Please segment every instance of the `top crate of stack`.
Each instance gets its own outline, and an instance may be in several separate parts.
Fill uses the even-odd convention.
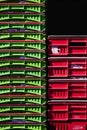
[[[48,51],[49,51],[48,55],[53,57],[54,56],[58,56],[56,57],[61,56],[86,56],[87,54],[87,36],[80,36],[82,37],[78,36],[74,37],[76,36],[49,36],[49,38],[48,38],[50,43],[49,44]]]

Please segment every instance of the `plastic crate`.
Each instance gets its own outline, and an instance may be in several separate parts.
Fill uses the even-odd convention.
[[[48,54],[51,56],[57,56],[68,55],[68,40],[49,40],[50,43],[48,49]]]
[[[87,99],[86,90],[87,92],[86,86],[87,88],[87,82],[85,81],[80,81],[79,83],[77,79],[77,81],[73,80],[75,81],[71,81],[67,82],[69,81],[65,81],[61,80],[63,81],[49,82],[48,94],[48,98],[51,99]]]
[[[50,68],[49,71],[48,76],[51,77],[57,77],[55,78],[60,77],[66,77],[79,76],[77,77],[81,76],[79,77],[83,76],[84,77],[85,75],[85,78],[87,74],[86,73],[86,69],[81,69],[83,70],[79,69],[73,69],[69,71],[68,68]]]
[[[15,129],[23,129],[30,130],[28,129],[35,130],[46,130],[46,125],[44,124],[39,123],[41,124],[38,123],[38,124],[33,123],[35,124],[28,123],[30,124],[19,124],[15,123],[13,124],[3,124],[5,125],[0,124],[0,130],[4,130]]]
[[[65,56],[70,55],[78,55],[76,56],[81,55],[87,55],[86,45],[86,41],[87,42],[85,38],[82,40],[83,39],[79,40],[75,39],[74,40],[70,39],[67,40],[67,38],[63,39],[62,38],[58,39],[50,39],[49,41],[50,43],[48,48],[49,50],[49,56],[62,56],[67,55]]]
[[[19,85],[23,84],[27,85],[40,86],[45,86],[46,85],[46,81],[43,79],[33,79],[29,78],[31,79],[0,79],[0,86],[3,85],[10,85],[8,84],[12,85],[10,84],[15,85]]]
[[[2,22],[3,21],[4,22],[9,21],[7,22],[12,21],[10,22],[14,21],[19,22],[20,19],[23,23],[23,21],[26,22],[30,22],[28,21],[32,22],[30,21],[37,22],[44,22],[45,20],[45,15],[43,14],[38,13],[40,14],[31,13],[33,14],[4,14],[0,15],[0,21]]]
[[[87,128],[87,122],[83,121],[76,122],[74,121],[72,122],[62,122],[64,123],[60,122],[52,122],[48,123],[51,124],[49,126],[49,130],[86,130]]]
[[[11,97],[7,98],[6,97],[0,98],[0,102],[1,104],[4,103],[11,103],[9,102],[14,103],[18,103],[19,105],[19,102],[21,106],[21,103],[31,104],[35,104],[39,105],[46,104],[46,99],[44,98],[39,97],[41,96],[37,97],[39,96],[35,97],[27,97],[29,98],[22,97],[16,98],[18,97],[14,98],[9,98]]]
[[[16,106],[16,103],[15,106],[9,106],[11,105],[7,106],[9,105],[5,106],[0,106],[0,113],[9,112],[13,112],[17,111],[22,112],[32,112],[41,114],[46,112],[46,106],[38,106],[34,105],[33,107],[33,105],[29,106]]]
[[[17,66],[20,67],[20,65],[24,67],[29,68],[33,67],[36,68],[45,68],[46,66],[46,62],[41,60],[33,60],[33,59],[29,61],[22,61],[24,60],[20,61],[16,60],[11,61],[7,60],[3,61],[0,61],[0,67],[5,67],[5,66],[7,67],[12,66],[10,67],[14,66],[13,67]]]
[[[9,48],[9,49],[13,48],[17,49],[15,48],[29,49],[37,49],[41,50],[42,49],[46,49],[46,44],[43,42],[20,42],[22,43],[18,42],[20,43],[16,42],[1,42],[0,45],[0,49],[4,49]]]
[[[13,115],[12,117],[12,113],[10,117],[10,115],[8,116],[3,116],[3,113],[1,117],[0,115],[0,122],[8,121],[15,120],[19,120],[23,119],[25,123],[26,122],[37,122],[41,123],[42,121],[42,123],[46,121],[46,117],[41,115],[37,115],[31,114],[24,116],[22,116],[22,114],[19,116],[18,117],[16,112],[14,117]]]
[[[24,9],[24,12],[30,12],[28,13],[33,12],[39,13],[44,12],[45,12],[45,6],[36,4],[32,4],[28,5],[0,5],[0,12],[7,11],[21,12],[23,12]]]
[[[12,32],[21,32],[34,31],[44,31],[45,29],[45,25],[43,24],[39,24],[41,23],[37,24],[33,23],[34,24],[25,24],[25,25],[20,23],[20,24],[15,23],[17,24],[13,24],[7,23],[9,24],[0,24],[0,31],[3,32],[1,31]]]
[[[10,88],[1,88],[0,86],[0,94],[4,94],[15,93],[24,93],[29,94],[42,95],[46,94],[46,90],[43,88],[34,88],[36,87],[32,88],[34,87],[28,88],[18,88],[14,87]]]
[[[87,108],[86,110],[87,106],[87,103],[83,102],[54,102],[52,103],[53,102],[49,103],[48,113],[48,117],[49,121],[82,121],[80,120],[86,121],[87,119]]]
[[[80,58],[76,59],[78,58],[74,59],[73,58],[69,59],[64,59],[60,58],[62,59],[57,59],[49,60],[49,64],[48,69],[49,67],[48,72],[49,70],[48,76],[51,77],[84,77],[85,76],[86,78],[87,74],[86,70],[87,72],[86,68],[87,60],[85,60]]]
[[[46,71],[42,70],[34,70],[36,69],[32,70],[11,70],[7,69],[9,70],[0,70],[0,76],[2,76],[9,75],[7,76],[12,75],[19,75],[32,76],[41,77],[45,77],[46,75]]]
[[[21,39],[24,40],[45,40],[45,34],[39,33],[35,34],[37,33],[27,33],[29,34],[25,33],[27,34],[21,33],[1,33],[0,36],[0,40],[3,39],[3,40],[6,39],[4,40],[9,39],[13,39],[14,40],[18,38],[19,40],[19,37],[21,41]]]
[[[37,58],[38,59],[42,58],[46,58],[46,56],[45,52],[26,52],[28,53],[20,52],[0,52],[0,58],[8,57],[12,58],[10,57],[14,58],[12,57],[18,57],[19,58],[25,56],[27,58]],[[9,51],[10,51],[10,50],[9,49]]]

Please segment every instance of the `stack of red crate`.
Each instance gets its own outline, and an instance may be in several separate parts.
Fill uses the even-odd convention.
[[[87,130],[87,36],[49,36],[48,38],[49,42],[48,49],[48,75],[49,79],[48,96],[48,120],[50,128],[48,129],[53,130]]]

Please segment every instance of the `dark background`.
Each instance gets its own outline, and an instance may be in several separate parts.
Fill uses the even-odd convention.
[[[70,1],[66,0],[47,0],[46,7],[46,11],[47,9],[46,13],[47,21],[46,19],[47,31],[47,35],[60,35],[58,34],[63,35],[82,35],[87,34],[87,19],[86,21],[87,17],[87,3],[83,0],[68,0]]]

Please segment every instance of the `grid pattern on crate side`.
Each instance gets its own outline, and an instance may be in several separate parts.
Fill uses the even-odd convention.
[[[21,129],[42,130],[46,130],[46,86],[46,82],[45,78],[46,76],[46,60],[45,62],[46,55],[45,51],[46,47],[45,36],[45,0],[13,0],[15,1],[7,0],[1,0],[0,3],[0,128],[1,130],[8,129]]]
[[[85,130],[87,129],[86,119],[87,121],[87,89],[87,57],[86,59],[87,53],[87,36],[49,36],[48,38],[49,42],[48,49],[48,79],[49,77],[48,84],[49,84],[48,89],[48,115],[49,129],[58,130],[77,130],[75,129],[82,130],[80,129]]]

